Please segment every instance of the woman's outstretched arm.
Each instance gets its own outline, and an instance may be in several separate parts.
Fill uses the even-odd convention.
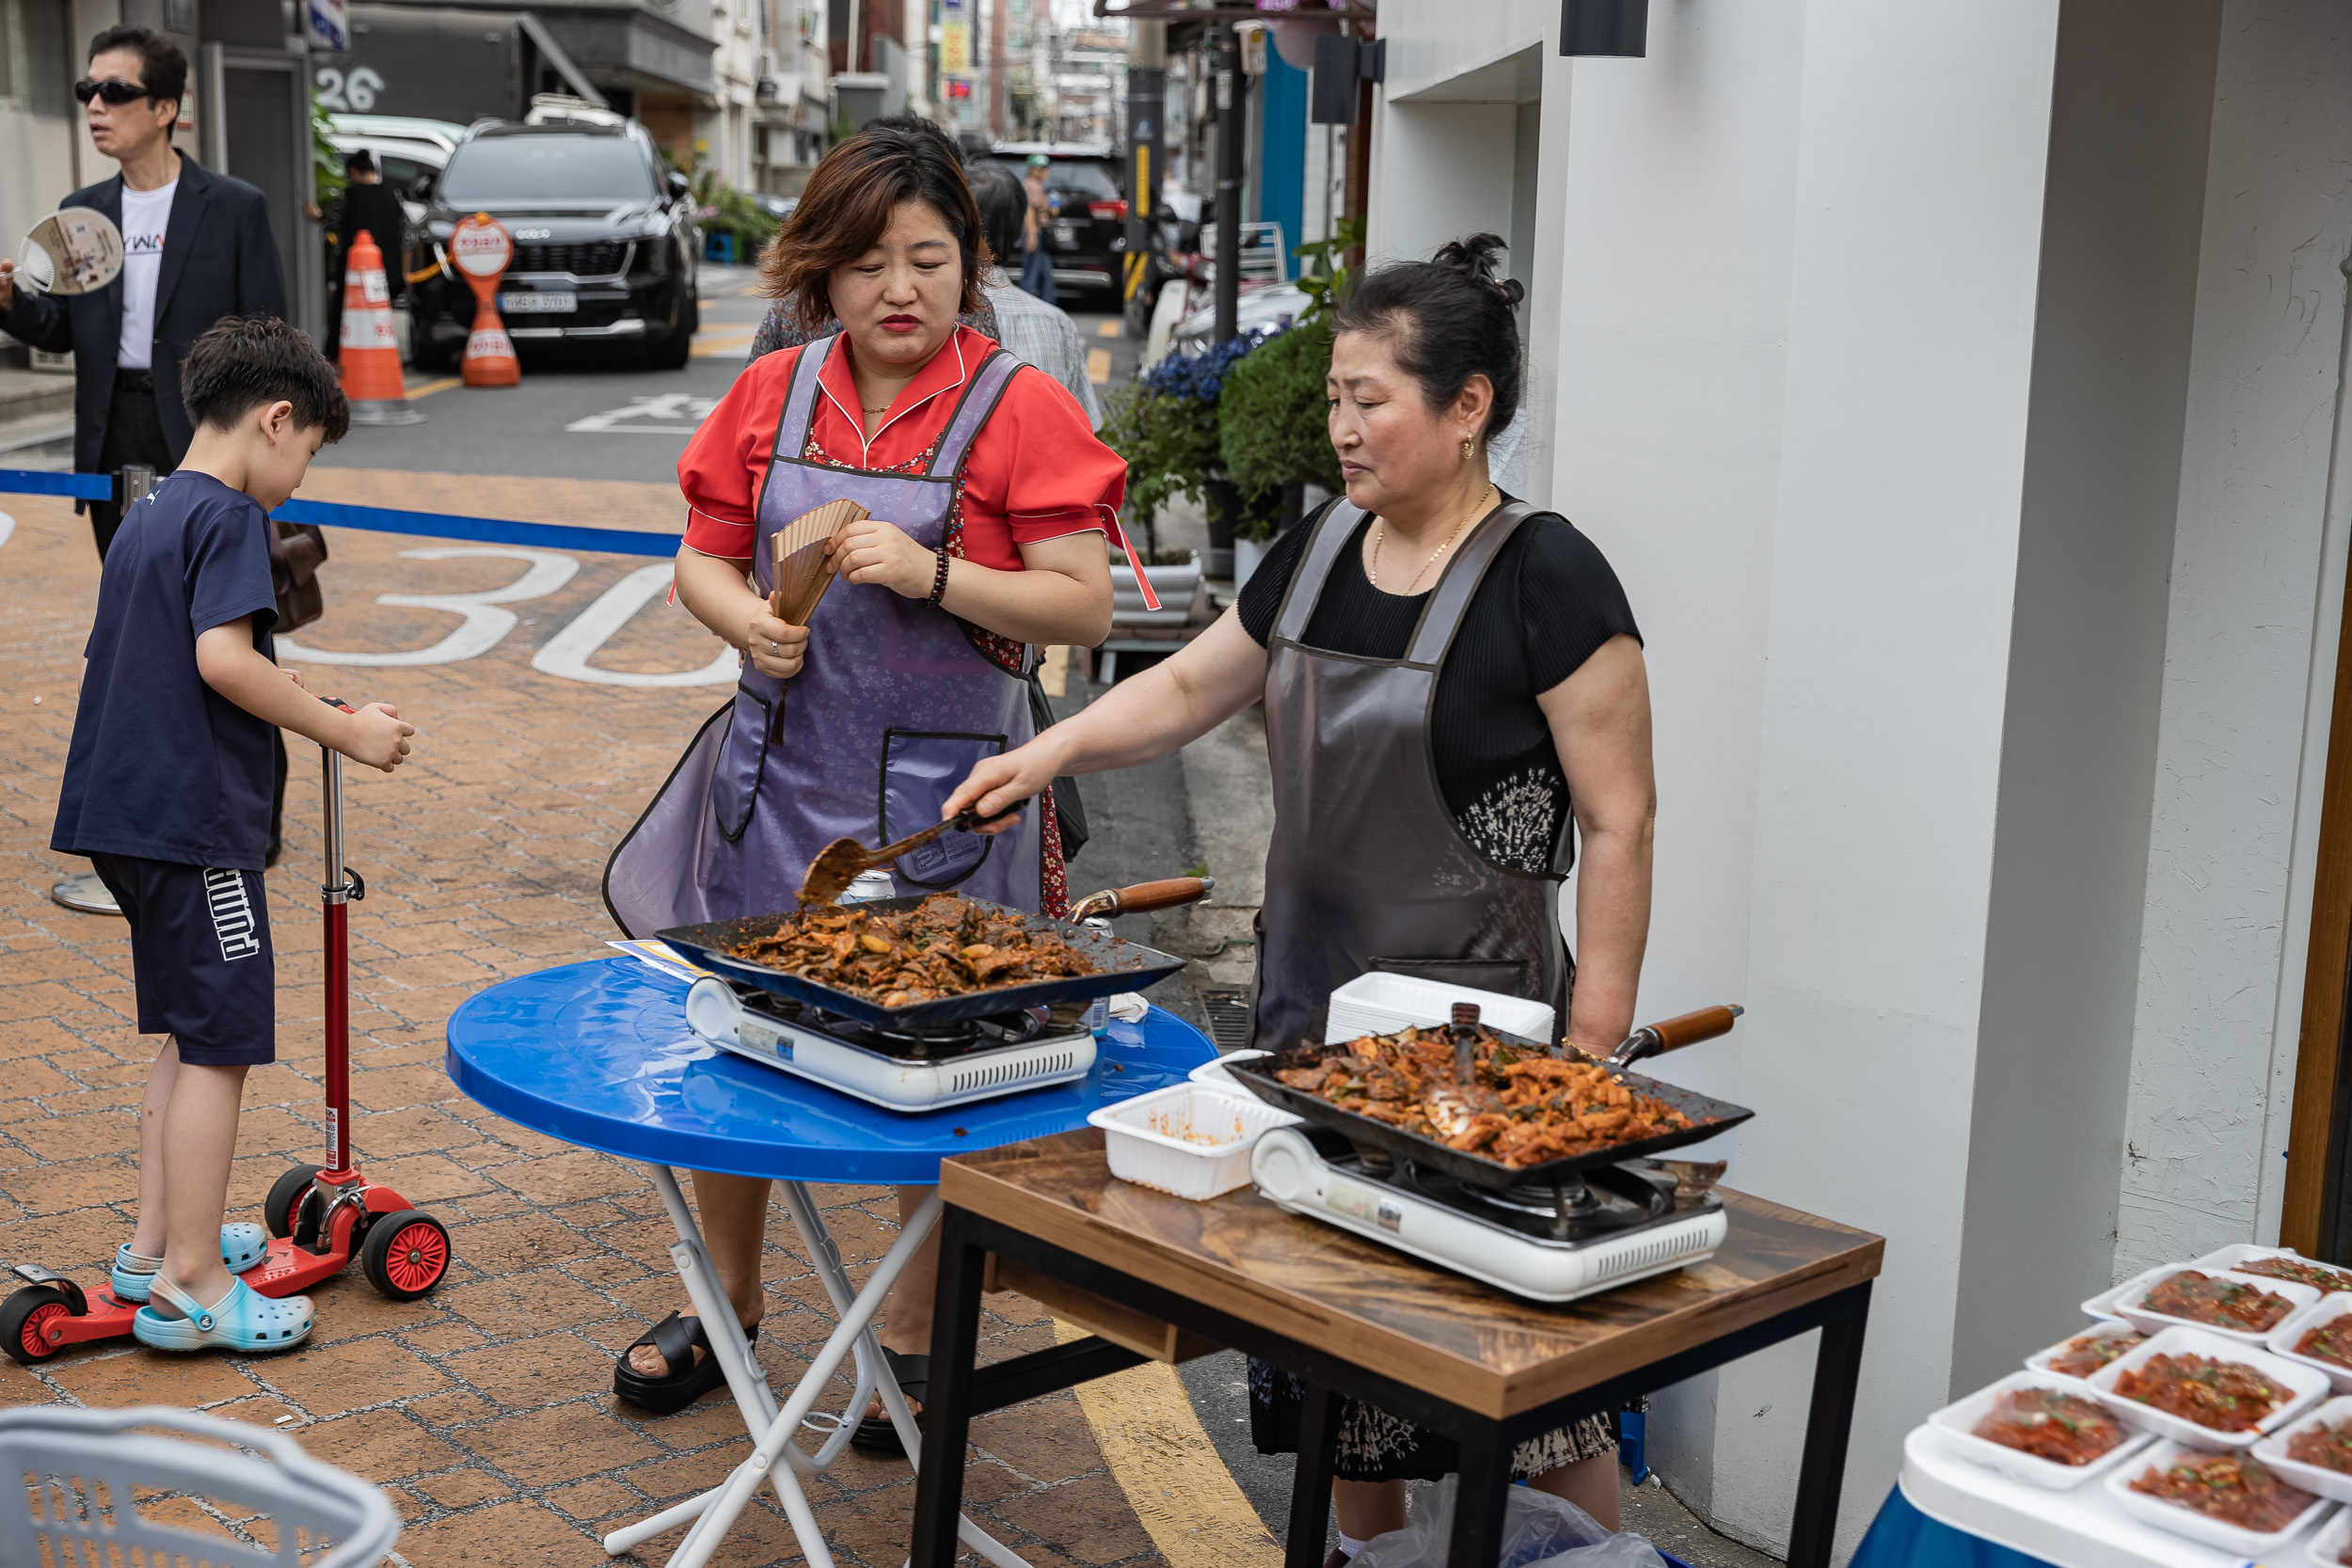
[[[1154,668],[1120,684],[1080,712],[1054,725],[1025,746],[980,763],[944,804],[943,817],[977,802],[984,817],[1037,794],[1057,775],[1098,772],[1142,764],[1170,753],[1261,697],[1267,665],[1266,652],[1242,627],[1237,611],[1230,610],[1197,639]]]

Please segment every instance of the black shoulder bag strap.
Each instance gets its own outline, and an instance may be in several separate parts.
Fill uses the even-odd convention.
[[[1091,836],[1075,779],[1067,775],[1057,777],[1051,786],[1060,844],[1065,863],[1075,856]],[[1042,688],[1039,665],[1032,664],[1025,673],[1033,727],[1040,735],[1057,721]]]

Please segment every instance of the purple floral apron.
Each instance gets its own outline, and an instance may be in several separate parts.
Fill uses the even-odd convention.
[[[744,664],[734,700],[708,720],[605,869],[604,899],[623,931],[639,938],[666,927],[787,910],[816,852],[838,836],[879,846],[938,820],[944,801],[980,758],[1025,744],[1034,734],[1025,681],[982,653],[952,614],[883,587],[834,581],[812,618],[805,663],[787,684]],[[996,349],[973,372],[924,472],[899,473],[833,467],[803,459],[818,391],[818,374],[836,339],[810,342],[797,360],[757,508],[753,585],[764,594],[771,588],[771,537],[804,513],[834,499],[854,499],[930,550],[943,546],[965,457],[1020,362]],[[895,863],[893,875],[900,895],[945,888],[1033,912],[1042,904],[1039,804],[1030,802],[1020,826],[992,837],[953,832]]]

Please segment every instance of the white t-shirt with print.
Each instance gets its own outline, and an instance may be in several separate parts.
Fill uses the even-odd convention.
[[[123,309],[118,353],[118,369],[150,369],[155,330],[155,306],[166,232],[179,179],[151,191],[122,190],[123,279]]]

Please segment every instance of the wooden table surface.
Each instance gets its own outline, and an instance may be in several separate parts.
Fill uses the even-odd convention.
[[[1524,1300],[1326,1225],[1286,1212],[1248,1188],[1198,1204],[1111,1177],[1100,1130],[1089,1129],[947,1159],[941,1168],[944,1201],[1295,1339],[1312,1343],[1457,1406],[1502,1419],[1877,1276],[1882,1263],[1882,1238],[1721,1187],[1729,1223],[1724,1245],[1707,1262],[1558,1307]]]

